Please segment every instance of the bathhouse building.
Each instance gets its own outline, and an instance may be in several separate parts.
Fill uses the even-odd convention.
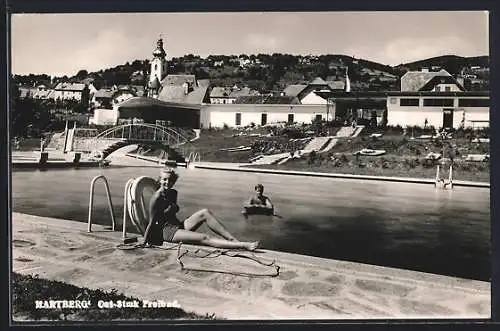
[[[488,91],[466,91],[462,85],[452,76],[444,70],[434,72],[425,71],[407,72],[401,79],[401,91],[387,94],[387,115],[388,125],[413,126],[433,126],[437,128],[447,128],[470,127],[475,128],[489,126],[489,120],[490,100]]]

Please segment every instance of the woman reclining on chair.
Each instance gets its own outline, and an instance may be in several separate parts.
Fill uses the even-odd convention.
[[[151,199],[149,207],[149,222],[144,235],[144,241],[143,245],[149,244],[158,245],[162,245],[163,241],[172,242],[179,242],[204,245],[213,247],[222,248],[244,249],[252,251],[257,248],[259,242],[242,242],[236,239],[233,235],[229,233],[216,217],[207,209],[203,209],[196,212],[182,222],[176,217],[179,207],[177,204],[177,198],[178,192],[173,188],[179,176],[171,169],[163,169],[160,178],[160,188],[156,191]],[[209,228],[224,239],[216,238],[202,233],[194,232],[205,222]]]

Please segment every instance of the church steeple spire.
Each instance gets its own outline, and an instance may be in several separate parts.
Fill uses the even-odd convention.
[[[161,82],[167,74],[167,68],[166,53],[164,49],[162,36],[161,34],[157,42],[157,46],[153,53],[153,58],[151,61],[151,67],[149,80],[148,85],[148,96],[152,97],[157,98],[162,87]]]
[[[157,46],[155,50],[153,51],[153,55],[155,58],[157,57],[161,59],[165,58],[166,57],[166,53],[163,47],[163,39],[161,34],[159,38],[157,41]]]

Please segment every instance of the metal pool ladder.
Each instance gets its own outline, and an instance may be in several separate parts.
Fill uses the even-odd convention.
[[[88,228],[87,232],[91,232],[92,222],[93,197],[94,195],[94,186],[97,180],[102,179],[105,185],[108,203],[112,224],[112,231],[115,231],[115,216],[111,198],[108,182],[105,176],[103,175],[98,175],[92,179],[90,187],[89,205],[88,216]]]

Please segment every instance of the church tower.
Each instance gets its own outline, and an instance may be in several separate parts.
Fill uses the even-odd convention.
[[[163,41],[161,37],[157,42],[157,46],[153,53],[153,58],[151,61],[151,67],[149,80],[148,85],[148,96],[150,97],[157,98],[158,96],[161,85],[161,81],[167,74],[167,68],[166,53],[163,47]]]

